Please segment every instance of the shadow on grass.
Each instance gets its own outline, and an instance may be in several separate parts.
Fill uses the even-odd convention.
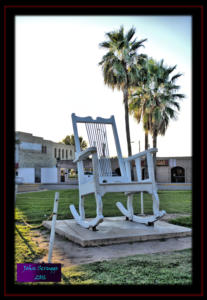
[[[65,284],[67,284],[71,285],[71,283],[68,276],[67,278],[62,271],[61,273],[61,276]]]
[[[36,255],[35,251],[33,250],[29,243],[27,239],[26,240],[20,231],[15,224],[15,228],[17,232],[21,238],[22,240],[29,249],[33,255]]]

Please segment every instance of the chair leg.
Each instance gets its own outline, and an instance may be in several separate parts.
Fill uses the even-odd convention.
[[[97,215],[96,218],[95,218],[90,221],[86,221],[85,219],[84,200],[84,196],[80,195],[79,198],[79,210],[80,214],[79,215],[74,205],[70,205],[70,210],[74,218],[78,224],[84,228],[90,229],[91,227],[93,231],[96,231],[96,227],[99,223],[103,222],[104,218],[102,212],[103,207],[102,203],[102,199],[100,195],[97,193],[95,193],[96,203],[96,211]]]
[[[79,195],[79,211],[81,219],[84,220],[85,218],[84,202],[84,196],[80,195]]]
[[[157,193],[158,192],[153,191],[152,195],[153,203],[153,216],[141,217],[134,215],[133,206],[133,194],[129,194],[128,196],[127,203],[127,209],[124,207],[122,203],[118,202],[116,204],[119,209],[122,213],[122,214],[126,216],[126,220],[128,220],[140,223],[147,225],[151,225],[156,221],[163,217],[166,212],[163,210],[164,211],[159,211],[159,197]]]
[[[156,220],[160,219],[162,217],[166,214],[166,211],[164,210],[160,211],[159,208],[159,197],[157,191],[153,191],[152,193],[153,205],[153,213],[156,218]]]
[[[99,216],[103,217],[103,207],[102,198],[100,194],[96,193],[95,192],[96,204],[96,212],[97,216]]]
[[[153,204],[153,214],[156,215],[159,211],[159,197],[157,193],[157,192],[154,191],[152,194]]]
[[[133,194],[129,194],[131,195],[128,195],[127,200],[127,209],[129,213],[130,217],[129,216],[129,220],[133,220],[134,211],[133,208]]]

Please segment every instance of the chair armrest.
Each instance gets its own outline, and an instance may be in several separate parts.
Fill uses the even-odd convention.
[[[142,152],[139,152],[139,153],[124,159],[126,161],[130,161],[146,155],[148,154],[146,153],[156,152],[159,150],[156,148],[151,148]]]
[[[83,160],[84,159],[88,157],[92,154],[97,153],[97,151],[96,147],[90,147],[83,151],[78,153],[77,155],[76,153],[76,157],[75,160],[72,161],[75,163],[76,163]]]

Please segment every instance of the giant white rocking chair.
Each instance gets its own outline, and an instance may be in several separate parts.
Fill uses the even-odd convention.
[[[96,230],[96,226],[104,220],[102,209],[103,211],[102,197],[105,193],[112,192],[124,192],[127,196],[127,208],[124,207],[122,203],[118,202],[116,204],[123,215],[126,216],[126,220],[142,223],[147,225],[151,225],[165,214],[165,211],[159,211],[159,199],[154,174],[154,169],[152,155],[153,152],[157,151],[157,148],[152,148],[127,158],[123,158],[122,155],[116,126],[114,116],[112,116],[108,119],[101,118],[99,117],[94,120],[90,117],[79,117],[72,113],[72,121],[74,133],[76,149],[75,158],[74,162],[77,162],[78,170],[79,192],[79,214],[74,205],[70,205],[71,213],[78,224],[85,228]],[[153,215],[144,217],[134,215],[133,206],[133,194],[145,191],[152,195],[153,205]],[[108,124],[112,126],[120,169],[121,176],[112,176],[111,162],[109,156],[109,150],[108,146],[106,124],[108,127]],[[85,219],[84,202],[84,196],[95,193],[96,205],[96,217],[90,221]],[[83,151],[81,151],[78,133],[77,123],[85,123],[87,133],[90,147]],[[93,175],[89,176],[84,174],[83,160],[89,157],[92,154]],[[142,180],[141,167],[141,158],[146,157],[149,177],[148,179]],[[137,177],[137,181],[132,181],[131,176],[131,166],[130,162],[133,160],[135,161]]]

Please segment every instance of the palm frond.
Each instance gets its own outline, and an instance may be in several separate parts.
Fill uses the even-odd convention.
[[[185,98],[185,95],[183,94],[172,94],[171,97],[173,98],[177,98],[181,99]]]
[[[136,31],[137,30],[133,27],[127,32],[126,37],[127,42],[129,42],[134,35]]]
[[[175,75],[171,78],[171,82],[173,82],[178,78],[184,74],[179,73]]]
[[[99,43],[99,47],[108,48],[110,48],[111,45],[110,42],[106,41]]]
[[[176,65],[172,67],[168,67],[166,70],[169,75],[171,73],[176,69],[177,65]]]
[[[143,46],[144,47],[143,43],[146,41],[147,41],[147,39],[143,39],[143,40],[138,41],[134,43],[133,44],[131,47],[132,50],[136,50],[140,47]]]

